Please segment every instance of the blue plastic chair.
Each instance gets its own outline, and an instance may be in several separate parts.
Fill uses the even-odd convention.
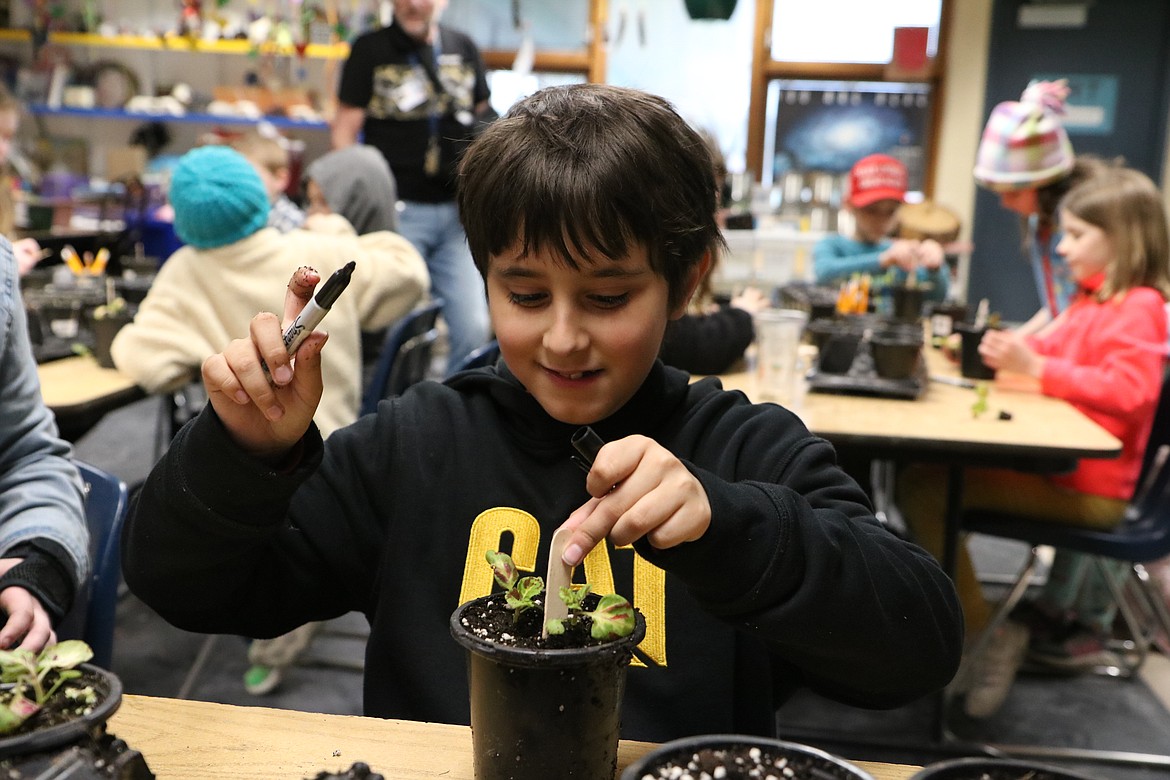
[[[84,462],[75,462],[86,486],[85,509],[90,538],[90,577],[77,594],[72,608],[57,628],[59,639],[78,638],[88,642],[94,653],[93,664],[109,669],[112,662],[120,573],[120,532],[128,511],[129,493],[126,483],[119,478]]]
[[[492,340],[469,353],[451,373],[493,365],[498,360],[500,353],[498,341]]]
[[[389,329],[383,343],[374,372],[365,389],[360,409],[360,415],[372,414],[381,400],[401,394],[407,387],[425,378],[430,366],[433,346],[439,335],[435,325],[443,304],[442,299],[434,299],[404,316]]]

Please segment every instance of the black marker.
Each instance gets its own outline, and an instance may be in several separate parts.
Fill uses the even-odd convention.
[[[348,285],[356,265],[355,261],[351,261],[330,276],[289,326],[283,333],[283,340],[289,354],[293,356],[303,341],[321,322],[333,304]]]
[[[572,460],[588,473],[605,442],[590,426],[583,426],[574,433],[571,439],[571,444],[581,457],[572,456]]]
[[[587,475],[591,470],[592,466],[601,449],[606,443],[590,426],[582,426],[571,436],[571,444],[580,456],[574,454],[571,458]],[[618,485],[610,487],[610,491],[614,490]]]

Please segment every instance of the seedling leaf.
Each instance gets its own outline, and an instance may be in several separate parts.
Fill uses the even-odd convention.
[[[518,578],[518,573],[510,555],[489,549],[486,553],[486,560],[492,567],[495,580],[504,590],[511,590],[515,585]]]
[[[586,613],[592,618],[591,634],[593,638],[601,640],[628,636],[634,631],[635,621],[633,606],[623,597],[616,594],[609,594],[602,597],[595,611]]]

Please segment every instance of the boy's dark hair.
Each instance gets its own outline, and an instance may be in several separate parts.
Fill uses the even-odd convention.
[[[636,90],[595,83],[547,88],[516,104],[503,118],[491,124],[467,150],[460,162],[457,193],[460,215],[477,269],[486,277],[490,257],[518,244],[522,254],[547,249],[575,270],[580,260],[618,259],[639,243],[646,248],[652,269],[667,280],[672,309],[684,301],[689,273],[707,253],[724,243],[715,221],[716,190],[708,145],[662,98]]]

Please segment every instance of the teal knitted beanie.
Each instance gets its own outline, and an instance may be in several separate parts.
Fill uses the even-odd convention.
[[[234,243],[251,235],[266,225],[269,212],[268,196],[258,173],[249,161],[235,150],[224,146],[203,146],[182,155],[172,174],[169,195],[175,214],[175,231],[184,243],[202,249],[210,249]]]

